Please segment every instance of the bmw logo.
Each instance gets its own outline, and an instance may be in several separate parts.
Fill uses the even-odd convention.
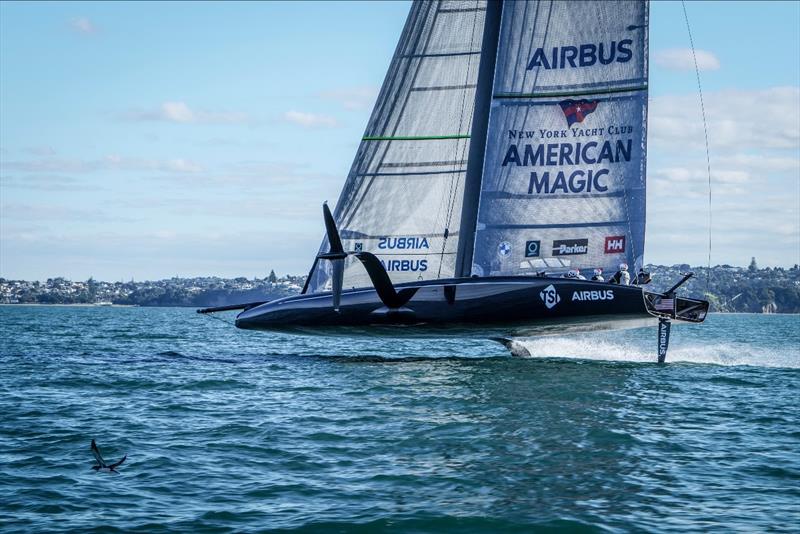
[[[506,256],[510,254],[511,252],[511,245],[508,241],[504,241],[499,244],[498,249],[498,254],[501,256]]]

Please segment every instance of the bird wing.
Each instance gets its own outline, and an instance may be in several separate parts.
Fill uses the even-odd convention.
[[[91,450],[96,460],[101,467],[107,467],[106,463],[102,457],[94,439],[92,439],[91,444]]]
[[[115,463],[107,467],[112,470],[119,466],[126,460],[127,456],[127,453],[122,459]]]

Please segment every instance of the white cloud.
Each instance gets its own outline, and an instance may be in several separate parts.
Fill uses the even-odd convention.
[[[800,245],[800,116],[797,104],[800,99],[800,87],[777,87],[762,90],[709,92],[704,95],[708,124],[711,163],[713,224],[713,262],[745,265],[753,255],[766,264],[789,265],[797,262]],[[698,96],[694,95],[667,95],[653,98],[650,107],[648,178],[648,260],[656,262],[684,261],[694,264],[704,264],[707,250],[708,198],[708,180],[702,119]]]
[[[195,110],[183,101],[168,101],[163,103],[156,109],[135,111],[124,114],[123,117],[129,120],[148,121],[159,121],[181,123],[230,124],[248,122],[249,118],[246,114],[239,112],[227,112],[200,110]]]
[[[694,59],[691,49],[685,48],[676,48],[658,51],[653,54],[653,58],[656,64],[661,67],[669,70],[684,71],[693,71],[695,67]],[[695,51],[697,62],[697,67],[702,71],[718,70],[720,67],[720,63],[718,59],[712,52],[696,49]]]
[[[70,26],[75,32],[83,34],[92,34],[97,32],[98,28],[86,17],[74,17],[69,22]]]
[[[762,90],[729,90],[704,93],[704,101],[708,125],[709,141],[713,150],[734,149],[739,153],[752,149],[797,149],[800,145],[800,87],[776,87]],[[668,145],[674,148],[695,149],[704,146],[702,118],[698,94],[684,95],[667,95],[652,98],[650,104],[649,136],[652,146]]]
[[[164,102],[161,107],[160,116],[167,120],[177,122],[192,122],[197,119],[195,113],[183,102]]]
[[[102,210],[91,208],[86,208],[53,204],[38,204],[6,203],[0,209],[0,217],[17,222],[22,221],[56,221],[94,224],[112,221],[123,221],[128,222],[136,220],[129,217],[123,217],[116,214],[111,215]]]
[[[0,176],[0,188],[11,189],[15,189],[34,190],[46,192],[52,192],[97,191],[102,189],[95,185],[90,185],[72,177],[45,174],[28,175],[23,176],[15,175],[4,175]]]
[[[288,111],[282,115],[286,121],[306,127],[333,127],[338,126],[338,121],[334,118],[330,116],[318,114],[295,111]]]
[[[180,158],[168,160],[164,163],[163,168],[174,172],[183,173],[193,173],[200,172],[204,169],[199,164]]]
[[[373,106],[379,91],[379,87],[373,86],[359,86],[339,89],[323,92],[319,96],[325,99],[333,100],[339,102],[346,110],[357,111],[369,109]]]
[[[54,156],[57,152],[50,146],[44,146],[33,146],[23,149],[24,152],[38,156]]]
[[[197,163],[181,158],[176,158],[164,160],[126,157],[114,154],[97,160],[91,160],[60,158],[44,158],[26,161],[0,161],[0,167],[4,172],[13,171],[31,173],[81,173],[99,171],[156,171],[178,173],[194,173],[202,171],[203,167]]]

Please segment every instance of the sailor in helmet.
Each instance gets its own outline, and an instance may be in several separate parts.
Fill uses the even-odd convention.
[[[587,279],[582,275],[581,275],[579,270],[573,269],[572,269],[563,275],[563,278],[574,279],[583,280]]]
[[[638,272],[634,281],[634,285],[644,285],[649,284],[652,280],[651,273],[645,272],[643,268],[640,268]]]
[[[593,275],[591,279],[591,280],[596,281],[604,281],[604,276],[603,278],[602,272],[603,272],[601,268],[597,268],[593,270]]]
[[[626,263],[622,263],[619,265],[619,269],[609,281],[610,283],[624,285],[630,285],[630,275],[628,271],[628,266]]]

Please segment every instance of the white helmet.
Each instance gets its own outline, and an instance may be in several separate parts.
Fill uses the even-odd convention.
[[[619,266],[619,270],[623,271],[627,271],[628,270],[628,266],[627,263],[621,263]]]
[[[593,274],[596,276],[600,276],[602,273],[603,272],[601,268],[596,268],[595,270],[594,268]]]
[[[568,271],[567,276],[569,278],[578,278],[579,274],[579,271],[573,269],[573,270]]]

